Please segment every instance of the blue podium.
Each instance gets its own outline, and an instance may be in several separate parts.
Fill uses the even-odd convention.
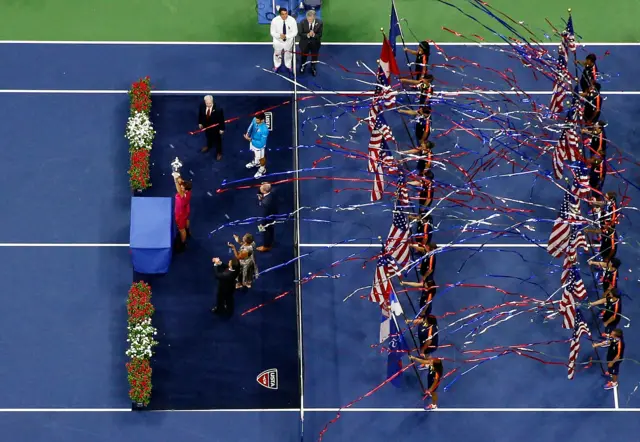
[[[171,261],[172,253],[173,227],[172,198],[132,197],[131,206],[130,247],[133,267],[136,272],[143,274],[163,274],[168,272]]]

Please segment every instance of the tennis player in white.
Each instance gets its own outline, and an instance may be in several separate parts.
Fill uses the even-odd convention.
[[[272,20],[270,28],[270,33],[273,39],[274,56],[273,58],[275,72],[281,67],[284,51],[284,65],[291,73],[295,47],[295,39],[298,33],[298,26],[296,21],[293,17],[289,16],[286,8],[281,7],[279,10],[279,15]]]

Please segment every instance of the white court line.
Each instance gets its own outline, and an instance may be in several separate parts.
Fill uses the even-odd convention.
[[[200,95],[204,94],[221,95],[293,95],[293,90],[278,90],[274,91],[254,90],[255,91],[244,90],[153,90],[151,95]],[[0,94],[109,94],[127,94],[129,90],[91,89],[80,89],[76,90],[72,89],[0,89]],[[436,93],[436,95],[450,96],[467,95],[551,95],[553,91],[529,91],[519,92],[510,90],[508,91],[444,91]],[[362,95],[373,95],[373,91],[300,91],[297,95],[349,95],[353,96]],[[600,93],[603,95],[640,95],[640,91],[606,91]]]
[[[0,243],[0,247],[129,247],[131,244],[109,243]]]
[[[618,392],[618,388],[617,386],[613,388],[614,398],[614,407],[615,409],[619,409],[619,399]]]
[[[124,46],[129,45],[139,46],[144,45],[182,45],[186,46],[221,45],[229,45],[238,46],[245,45],[249,46],[258,45],[270,46],[274,43],[270,41],[256,42],[188,42],[166,41],[74,41],[70,40],[62,41],[38,40],[0,40],[0,44],[38,44],[61,45],[120,45]],[[447,42],[435,43],[439,46],[511,46],[511,44],[504,42],[498,42],[494,43],[484,42],[473,43],[469,42]],[[323,46],[382,46],[381,41],[375,42],[322,42]],[[578,42],[578,46],[640,46],[640,43],[616,42]],[[545,42],[539,44],[543,46],[557,46],[560,42]],[[407,46],[417,46],[417,43],[411,43]]]
[[[640,408],[439,408],[436,412],[463,413],[577,413],[640,412]],[[132,412],[127,408],[10,408],[6,409],[0,409],[0,413],[103,413]],[[370,413],[387,412],[404,413],[427,412],[422,408],[305,408],[305,412],[351,412]],[[300,408],[290,409],[222,409],[200,410],[148,410],[152,413],[182,413],[186,412],[193,413],[261,413],[284,412],[299,412]]]
[[[472,243],[463,243],[448,245],[445,247],[460,248],[537,248],[546,248],[547,244],[540,243],[540,244],[523,243],[505,244],[496,244],[490,243],[486,244]],[[319,248],[380,248],[382,244],[362,244],[344,243],[342,244],[300,244],[300,247]]]

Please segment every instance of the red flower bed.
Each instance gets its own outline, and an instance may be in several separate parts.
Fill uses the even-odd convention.
[[[150,151],[147,149],[142,149],[131,152],[130,156],[130,166],[129,173],[130,185],[133,190],[143,190],[150,187]]]
[[[149,359],[132,358],[130,362],[126,364],[128,376],[128,380],[130,385],[129,395],[132,401],[138,404],[148,405],[150,401],[152,389],[151,377],[152,371]]]
[[[131,112],[139,112],[150,113],[151,105],[151,88],[150,79],[148,76],[133,83],[129,92]]]
[[[127,306],[128,318],[129,323],[137,323],[152,316],[154,312],[154,308],[151,302],[151,288],[147,283],[141,282],[137,282],[132,285],[129,291]]]

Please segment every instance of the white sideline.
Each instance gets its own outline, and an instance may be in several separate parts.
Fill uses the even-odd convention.
[[[109,243],[0,243],[0,247],[86,247],[129,247],[131,244]]]
[[[463,413],[581,413],[640,412],[640,408],[439,408],[436,412]],[[7,408],[0,409],[0,413],[104,413],[131,412],[130,408]],[[366,413],[389,412],[404,413],[425,412],[424,408],[304,408],[305,412],[315,412],[319,413],[326,412],[362,412]],[[299,412],[301,408],[292,408],[290,409],[222,409],[200,410],[150,410],[149,412],[155,413],[175,412],[182,413],[186,412],[193,413],[239,413]]]
[[[293,90],[277,90],[273,91],[253,90],[155,90],[151,92],[154,95],[204,95],[208,94],[219,95],[291,95]],[[127,94],[129,90],[105,89],[0,89],[0,94],[115,94]],[[523,93],[529,95],[551,95],[553,91],[528,91],[520,92],[510,90],[506,91],[445,91],[439,92],[435,95],[453,96],[464,95],[522,95]],[[297,95],[348,95],[352,96],[361,95],[373,95],[372,91],[300,91]],[[601,95],[640,95],[640,91],[603,91]]]
[[[546,248],[547,244],[542,243],[538,244],[524,243],[515,243],[511,244],[505,243],[489,243],[485,244],[475,243],[461,243],[457,244],[446,245],[446,247],[459,248],[538,248]],[[340,243],[336,244],[300,244],[300,247],[317,248],[380,248],[381,244],[377,243],[369,244]]]
[[[0,247],[59,247],[78,248],[101,247],[129,247],[131,244],[121,243],[0,243]],[[489,243],[485,244],[475,243],[450,244],[446,247],[462,248],[546,248],[547,244],[515,243],[511,244],[505,243]],[[315,248],[379,248],[381,244],[361,244],[345,243],[343,244],[300,244],[300,247]]]
[[[238,46],[245,45],[249,46],[256,45],[272,46],[272,42],[268,41],[260,42],[190,42],[168,41],[77,41],[69,40],[63,41],[41,40],[0,40],[0,44],[29,44],[72,45],[119,45],[123,46],[130,45],[182,45],[186,46],[219,45],[231,45]],[[510,46],[510,44],[505,42],[497,42],[495,43],[483,42],[474,43],[470,42],[447,42],[435,43],[439,46]],[[578,46],[640,46],[639,42],[578,42]],[[375,42],[323,42],[323,46],[381,46],[381,41]],[[557,46],[560,42],[545,42],[540,44],[543,46]],[[414,46],[418,44],[409,44],[409,46]]]

